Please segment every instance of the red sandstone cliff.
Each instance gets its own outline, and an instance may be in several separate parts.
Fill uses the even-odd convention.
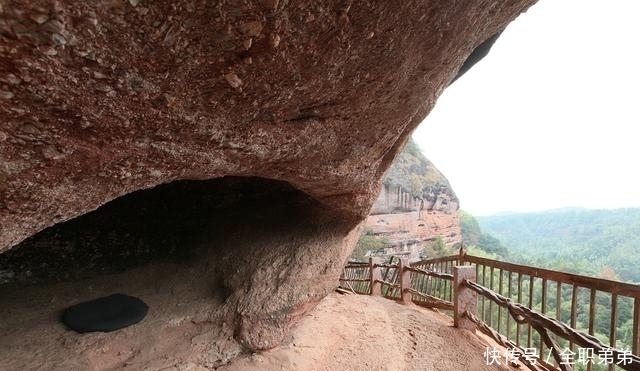
[[[447,179],[420,151],[416,144],[410,140],[404,150],[398,155],[385,175],[382,188],[366,221],[365,232],[383,239],[387,247],[379,250],[377,255],[387,256],[392,255],[408,257],[413,260],[419,259],[424,248],[430,246],[440,236],[446,247],[450,248],[461,240],[460,225],[458,213],[459,201]]]

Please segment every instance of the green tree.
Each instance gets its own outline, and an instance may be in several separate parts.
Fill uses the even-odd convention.
[[[435,239],[427,244],[422,250],[421,255],[426,258],[431,258],[447,256],[452,255],[454,252],[451,247],[447,247],[445,242],[442,236],[438,234]]]
[[[463,210],[459,210],[459,215],[461,231],[462,239],[463,244],[467,246],[475,246],[478,244],[481,233],[480,227],[478,221],[470,214]]]
[[[507,257],[509,252],[507,248],[502,245],[499,239],[487,233],[483,233],[479,224],[475,217],[468,213],[460,209],[459,214],[461,230],[463,244],[469,247],[475,247],[497,257]]]
[[[424,186],[423,181],[422,183],[421,177],[416,174],[410,174],[409,181],[410,190],[411,194],[415,197],[422,197]]]
[[[357,260],[364,260],[366,255],[368,251],[374,251],[388,246],[389,242],[386,238],[382,238],[374,235],[371,230],[365,229],[360,236],[355,248],[351,255],[351,258]]]

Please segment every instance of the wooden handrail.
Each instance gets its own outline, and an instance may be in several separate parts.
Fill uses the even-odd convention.
[[[535,313],[544,315],[554,308],[549,306],[555,298],[555,322],[561,323],[562,333],[567,329],[578,332],[587,337],[560,336],[569,340],[569,348],[588,345],[596,349],[600,346],[604,349],[616,349],[617,300],[633,300],[632,334],[629,343],[634,362],[632,368],[640,368],[637,356],[640,354],[640,286],[632,284],[505,262],[468,255],[455,255],[439,258],[423,260],[408,265],[394,264],[375,264],[370,260],[368,270],[360,270],[367,267],[364,263],[351,267],[350,274],[351,279],[343,277],[344,281],[363,282],[370,280],[369,288],[383,283],[388,285],[394,299],[398,300],[398,293],[405,301],[408,293],[409,299],[418,305],[447,308],[453,306],[453,291],[458,289],[450,277],[454,266],[470,265],[475,266],[477,283],[487,287],[500,297],[507,299],[512,303],[520,302],[517,307],[501,305],[493,300],[481,300],[477,308],[478,317],[488,321],[485,325],[490,327],[496,326],[498,333],[506,331],[507,338],[512,336],[512,322],[515,326],[515,344],[520,347],[521,339],[528,348],[532,346],[532,329],[540,332],[540,355],[543,351],[545,346],[557,354],[558,344],[548,336],[547,331],[556,332],[537,321],[541,318],[536,316],[535,324],[523,320],[522,313]],[[609,345],[594,342],[596,293],[602,293],[609,296],[614,314],[608,318],[610,328],[608,332]],[[582,333],[574,328],[577,322],[578,290],[588,290],[589,304],[587,325],[588,333]],[[558,321],[561,311],[559,305],[565,288],[570,289],[570,317],[565,325]],[[395,272],[390,280],[373,280],[372,271],[381,268],[394,268],[386,270]],[[541,308],[539,312],[533,311],[533,295],[541,290]],[[411,272],[411,285],[401,285],[398,280],[403,274]],[[519,324],[525,324],[530,327],[526,335],[526,339],[522,340]],[[524,289],[523,281],[528,284],[528,297]],[[502,323],[501,319],[506,313],[506,323]],[[494,318],[496,311],[499,316],[496,324]],[[547,292],[550,289],[555,290],[555,295]],[[501,329],[501,324],[506,324],[505,328]],[[485,301],[489,304],[487,309]]]
[[[434,271],[429,271],[418,268],[412,267],[404,267],[405,270],[430,276],[448,280],[453,280],[453,275],[447,273],[443,273]]]
[[[542,278],[568,284],[575,284],[579,286],[619,295],[634,297],[640,297],[640,286],[632,284],[598,278],[534,267],[521,265],[468,255],[466,255],[463,261],[487,266],[493,268],[497,268],[538,278]]]
[[[600,351],[607,351],[611,353],[616,364],[626,370],[638,370],[640,367],[640,357],[632,354],[625,354],[616,348],[610,347],[603,343],[595,337],[572,328],[557,320],[535,311],[511,300],[483,286],[471,281],[467,280],[463,284],[475,291],[479,294],[491,300],[500,306],[506,308],[512,317],[519,323],[529,323],[539,332],[553,353],[562,370],[569,370],[561,364],[560,354],[560,350],[548,335],[548,330],[559,336],[583,347]],[[629,364],[620,362],[630,360]]]
[[[410,265],[413,266],[428,264],[433,264],[446,262],[455,261],[459,259],[459,255],[451,255],[453,256],[448,256],[429,259],[426,259],[411,263]]]

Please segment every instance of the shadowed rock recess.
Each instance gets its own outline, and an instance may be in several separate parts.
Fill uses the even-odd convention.
[[[218,318],[232,323],[234,338],[248,350],[269,349],[283,340],[291,323],[334,287],[342,265],[354,245],[360,225],[378,194],[381,177],[416,125],[426,116],[472,50],[504,27],[535,1],[531,0],[408,1],[298,1],[276,0],[246,1],[5,1],[0,2],[0,253],[0,281],[17,288],[91,279],[102,274],[122,274],[157,260],[197,268],[193,283],[210,287]]]

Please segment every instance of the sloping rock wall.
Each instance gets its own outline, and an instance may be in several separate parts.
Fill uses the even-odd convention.
[[[180,179],[204,180],[227,176],[264,178],[287,183],[317,202],[319,211],[296,231],[295,248],[277,250],[277,242],[256,245],[259,269],[244,269],[243,281],[252,282],[234,303],[238,320],[236,338],[249,349],[269,349],[281,340],[294,312],[301,312],[333,286],[339,272],[329,264],[320,280],[316,271],[328,260],[345,259],[354,242],[354,228],[365,218],[379,190],[379,179],[417,124],[424,118],[471,51],[531,5],[534,0],[488,1],[290,1],[284,0],[236,1],[156,0],[103,1],[7,0],[0,3],[0,251],[6,251],[42,229],[84,214],[120,196]],[[319,248],[329,246],[332,257],[305,259],[305,251]],[[280,227],[262,231],[261,239],[280,241]],[[276,291],[277,305],[258,304]],[[304,298],[294,286],[309,289]],[[293,265],[286,255],[296,256]]]

